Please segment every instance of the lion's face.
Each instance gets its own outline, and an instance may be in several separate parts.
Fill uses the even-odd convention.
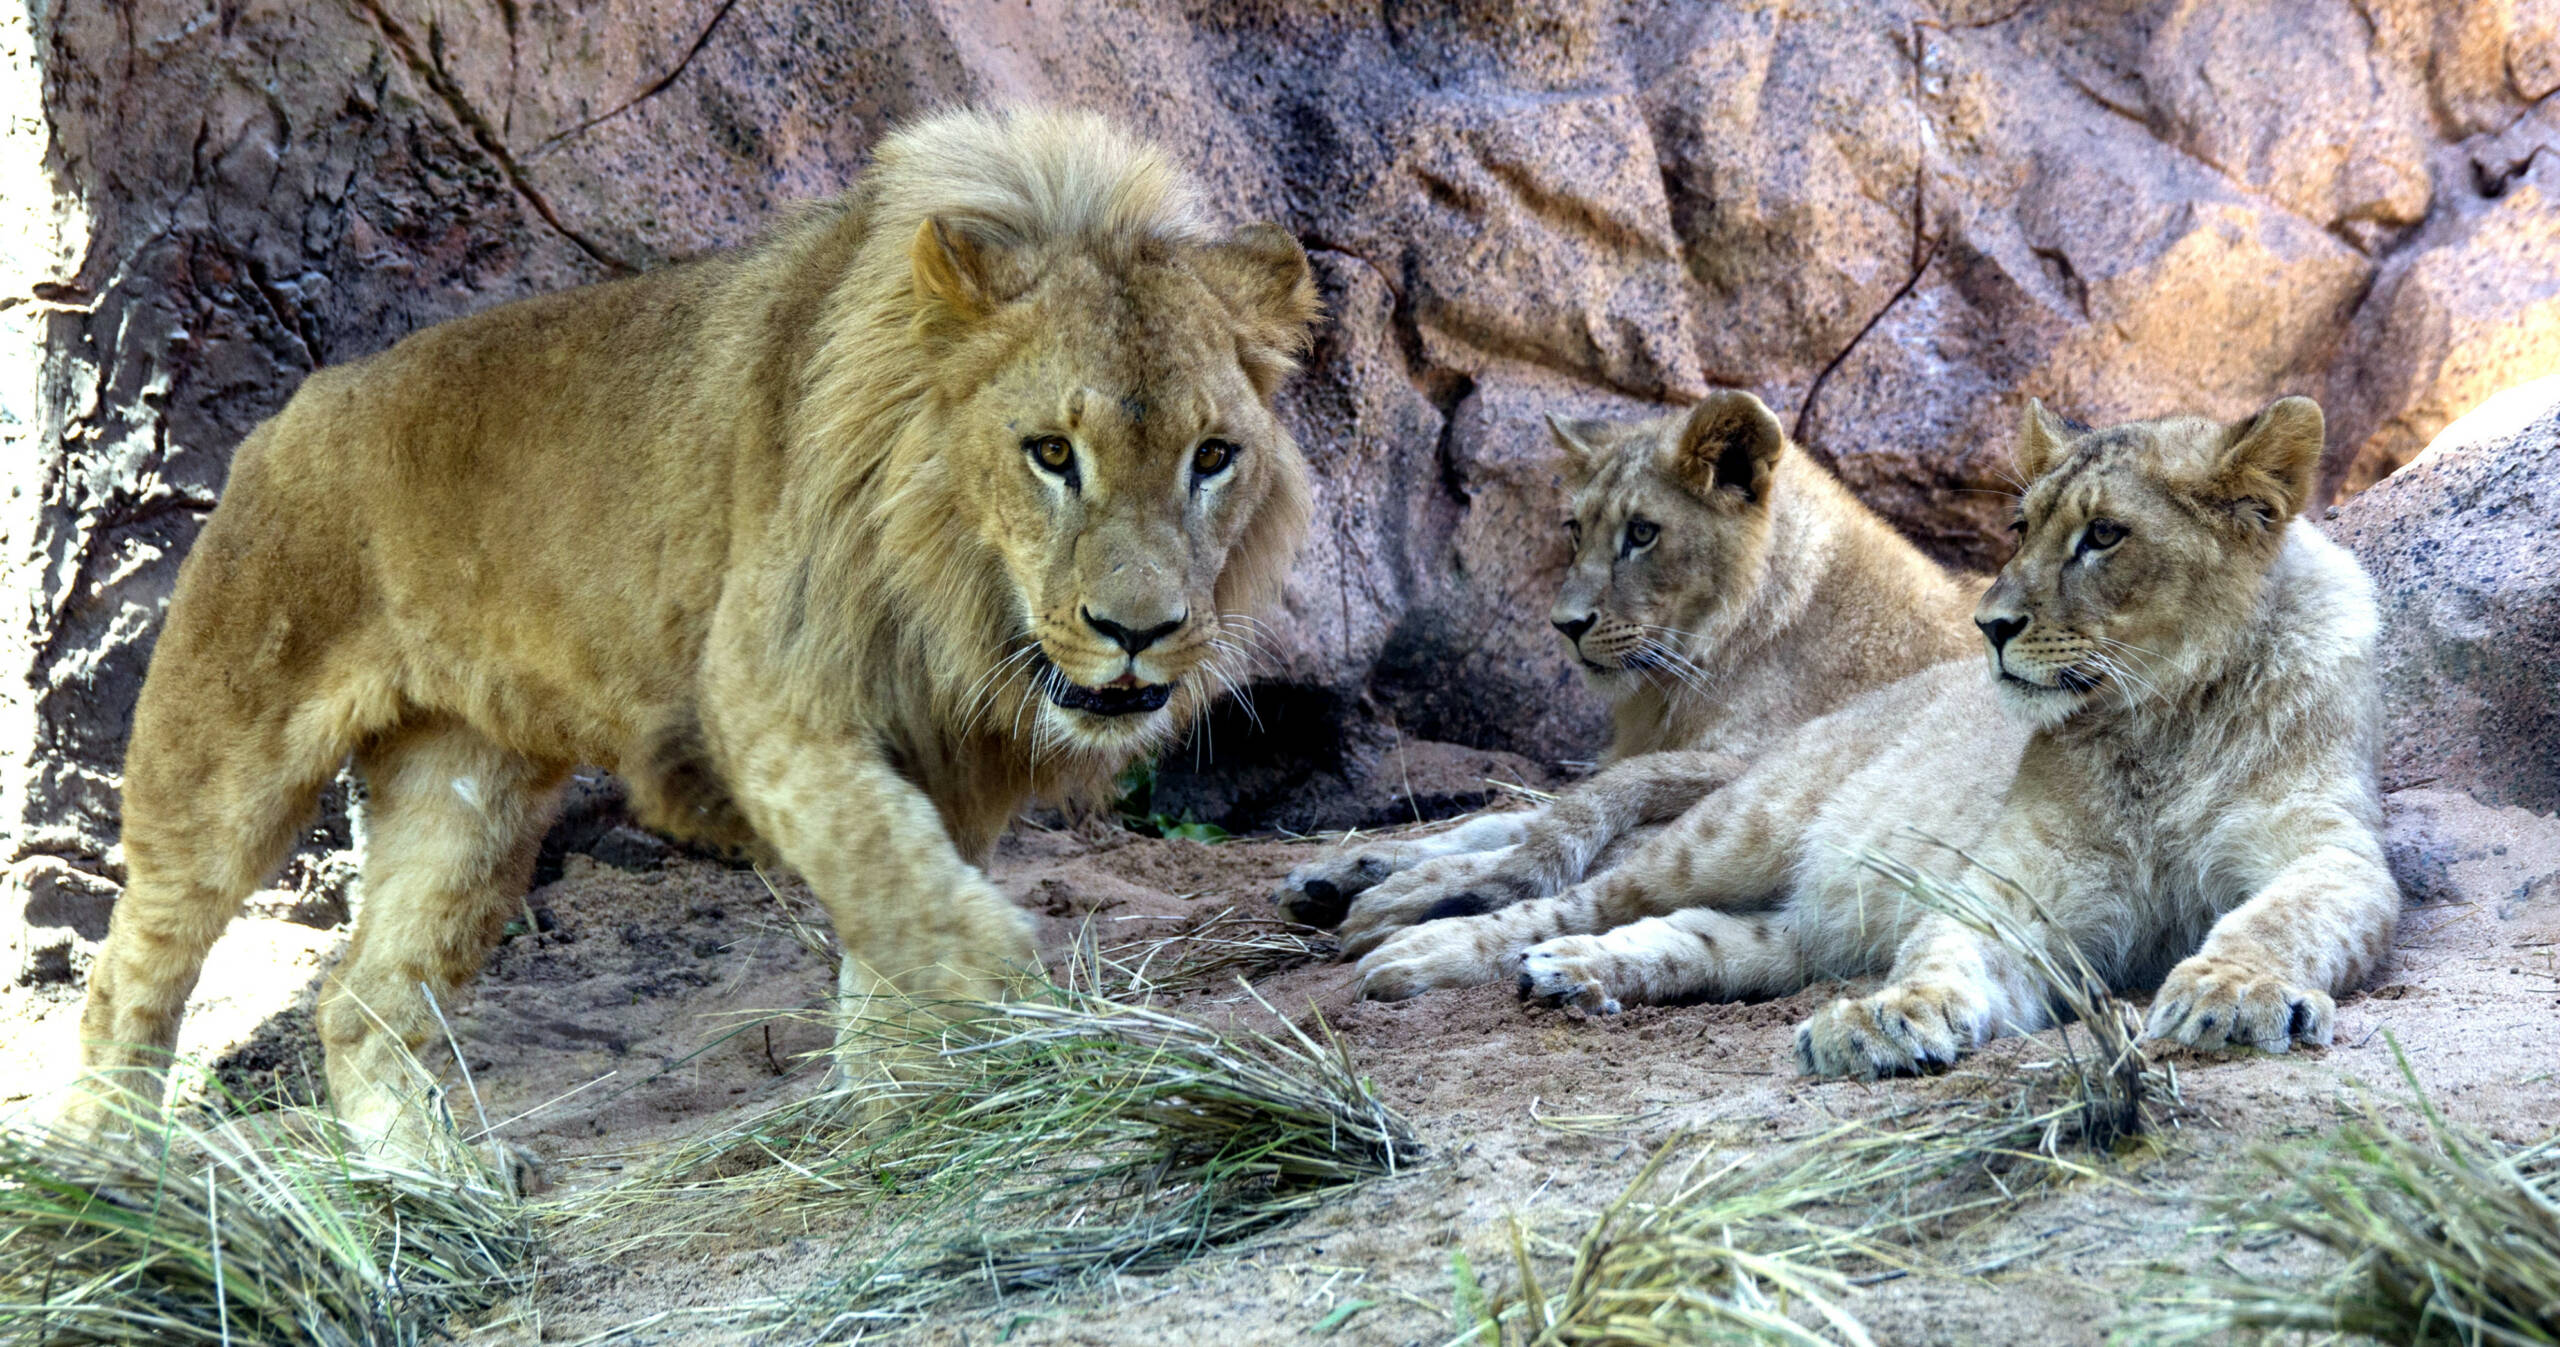
[[[2171,702],[2242,627],[2287,525],[2307,498],[2323,437],[2322,415],[2308,399],[2288,398],[2233,426],[2194,416],[2132,423],[2095,431],[2060,419],[2031,401],[2018,466],[2030,483],[2021,500],[2018,549],[1980,603],[1975,620],[1987,639],[1992,670],[2007,704],[2034,723],[2053,726],[2096,704],[2136,709]]]
[[[1784,433],[1769,410],[1748,392],[1719,392],[1683,414],[1637,423],[1550,420],[1572,484],[1571,515],[1565,522],[1575,552],[1550,618],[1596,690],[1612,696],[1643,676],[1688,677],[1683,647],[1749,594],[1767,543],[1770,495]]]
[[[1239,677],[1249,643],[1246,590],[1239,568],[1285,565],[1286,557],[1265,557],[1275,517],[1293,533],[1304,515],[1303,461],[1267,401],[1316,312],[1304,256],[1286,234],[1257,227],[1221,245],[1157,245],[1114,260],[1083,250],[1009,262],[1029,273],[1022,291],[988,313],[965,347],[989,363],[946,423],[967,466],[979,526],[1014,588],[1023,627],[1005,659],[1032,683],[1048,735],[1071,745],[1117,750],[1139,746],[1171,729],[1180,711],[1208,700],[1211,681]]]

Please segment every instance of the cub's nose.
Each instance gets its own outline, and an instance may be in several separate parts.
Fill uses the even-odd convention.
[[[1590,613],[1574,618],[1551,618],[1552,625],[1570,641],[1577,642],[1596,622],[1596,613]]]
[[[1995,652],[2002,650],[2008,642],[2027,627],[2029,619],[2005,617],[1977,617],[1976,624],[1983,632]]]
[[[1187,612],[1172,619],[1150,627],[1135,630],[1085,609],[1080,609],[1081,616],[1088,626],[1133,656],[1180,628],[1187,619]]]

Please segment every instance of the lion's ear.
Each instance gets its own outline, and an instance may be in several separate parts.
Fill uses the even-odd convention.
[[[1607,420],[1561,417],[1551,413],[1544,417],[1550,434],[1562,452],[1567,474],[1578,482],[1588,481],[1603,460],[1614,437],[1615,426]]]
[[[1732,491],[1751,504],[1766,502],[1786,436],[1773,412],[1756,395],[1740,390],[1722,390],[1711,394],[1693,408],[1681,429],[1669,464],[1675,475],[1702,496],[1718,490]]]
[[[2229,440],[2214,469],[2213,490],[2224,500],[2248,505],[2271,527],[2289,522],[2308,500],[2325,441],[2325,417],[2316,403],[2306,397],[2288,396],[2273,403],[2253,417],[2230,427]]]
[[[2080,430],[2085,429],[2054,413],[2037,398],[2030,397],[2025,408],[2015,461],[2022,487],[2035,481],[2059,463],[2066,447]]]
[[[979,239],[964,225],[943,217],[932,217],[921,224],[910,248],[918,294],[929,303],[940,307],[953,317],[969,321],[993,311],[1004,300],[997,283],[998,250]]]
[[[1228,239],[1201,249],[1198,266],[1204,278],[1226,299],[1243,326],[1241,346],[1248,376],[1266,397],[1279,382],[1297,368],[1297,357],[1308,348],[1321,307],[1306,254],[1292,235],[1275,224],[1259,223],[1240,228]]]

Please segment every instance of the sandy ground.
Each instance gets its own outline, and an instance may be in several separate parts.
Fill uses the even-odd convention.
[[[1607,1019],[1523,1006],[1502,986],[1384,1006],[1355,1000],[1347,967],[1315,964],[1264,979],[1258,993],[1295,1019],[1319,1011],[1429,1148],[1423,1161],[1262,1240],[1162,1276],[1126,1276],[1075,1298],[968,1309],[917,1331],[919,1341],[1260,1343],[1299,1340],[1346,1302],[1372,1302],[1341,1324],[1332,1341],[1434,1345],[1452,1337],[1450,1252],[1461,1247],[1491,1287],[1510,1282],[1509,1219],[1569,1239],[1621,1190],[1659,1143],[1685,1129],[1736,1151],[1897,1107],[1946,1082],[1808,1083],[1792,1070],[1790,1028],[1841,984],[1762,1004],[1641,1008]],[[2446,1112],[2513,1143],[2540,1138],[2560,1116],[2560,821],[2423,789],[2392,797],[2394,850],[2416,882],[2394,962],[2369,990],[2342,1003],[2332,1049],[2182,1063],[2186,1115],[2166,1145],[2024,1204],[1938,1254],[1981,1275],[1903,1278],[1863,1289],[1847,1303],[1887,1343],[2097,1343],[2173,1270],[2201,1267],[2223,1247],[2207,1223],[2212,1199],[2270,1186],[2251,1145],[2332,1128],[2367,1084],[2398,1092],[2387,1033]],[[824,1033],[802,1015],[828,994],[826,965],[791,928],[813,905],[787,882],[778,899],[755,874],[688,860],[634,873],[579,859],[539,891],[455,1026],[484,1107],[506,1137],[546,1158],[555,1199],[593,1190],[667,1144],[807,1091]],[[564,1251],[544,1271],[540,1291],[484,1340],[687,1342],[715,1337],[716,1307],[801,1292],[842,1266],[827,1229],[785,1222],[597,1258]],[[1246,839],[1216,845],[1023,829],[1005,844],[993,872],[1059,947],[1089,922],[1104,943],[1158,934],[1228,908],[1263,916],[1271,883],[1321,843]],[[218,949],[188,1022],[185,1049],[217,1062],[231,1089],[307,1096],[318,1062],[304,1005],[341,936],[269,915],[240,921]],[[0,999],[0,1112],[38,1109],[70,1059],[76,1003],[62,990],[15,988]],[[1175,1003],[1184,1013],[1250,1026],[1269,1017],[1238,991]],[[2299,1276],[2306,1257],[2281,1249],[2241,1255],[2243,1269]],[[1576,1115],[1623,1115],[1596,1135],[1538,1121]],[[1989,1058],[2050,1056],[2047,1040],[1993,1045]]]

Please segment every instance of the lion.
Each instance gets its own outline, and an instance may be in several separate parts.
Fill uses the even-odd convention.
[[[1365,840],[1289,874],[1273,898],[1288,918],[1341,929],[1346,957],[1355,957],[1411,923],[1479,913],[1555,893],[1620,854],[1649,827],[1677,816],[1785,733],[1863,692],[1972,651],[1971,607],[1984,581],[1947,572],[1857,500],[1825,467],[1790,441],[1771,410],[1748,391],[1719,391],[1684,412],[1637,422],[1549,419],[1570,489],[1572,559],[1550,618],[1614,720],[1603,769],[1538,812],[1487,813],[1443,833],[1408,841]]]
[[[316,793],[351,756],[368,793],[359,922],[317,1010],[334,1108],[358,1133],[383,1138],[410,1126],[402,1073],[515,912],[559,785],[580,762],[619,772],[651,827],[778,861],[803,876],[833,918],[848,1005],[884,992],[930,1005],[995,997],[1038,966],[1029,925],[979,867],[1026,801],[1092,797],[1131,759],[1180,733],[1247,648],[1234,623],[1274,596],[1310,516],[1307,467],[1271,402],[1308,343],[1319,308],[1305,253],[1276,225],[1213,234],[1195,188],[1165,155],[1091,114],[941,114],[887,136],[860,183],[739,250],[619,281],[527,300],[427,329],[372,357],[318,372],[238,449],[227,490],[186,561],[137,708],[125,766],[123,842],[129,877],[87,990],[78,1125],[157,1103],[162,1065],[207,949],[313,811]]]
[[[1945,1065],[1989,1037],[2043,1028],[2052,1008],[2020,952],[1901,895],[1864,862],[1879,851],[1926,873],[1960,878],[1978,864],[1990,894],[2062,956],[2066,945],[2119,990],[2161,981],[2145,1026],[2149,1036],[2204,1048],[2328,1043],[2336,996],[2354,988],[2388,952],[2401,897],[2384,861],[2375,759],[2379,715],[2373,651],[2379,621],[2371,583],[2351,556],[2296,516],[2309,494],[2325,431],[2317,405],[2289,397],[2234,425],[2186,415],[2089,431],[2029,403],[2020,451],[2020,544],[1977,609],[1989,672],[1969,661],[1923,671],[1809,724],[1616,868],[1564,894],[1484,916],[1412,927],[1375,948],[1359,965],[1368,993],[1386,998],[1516,976],[1525,995],[1606,1012],[1629,1002],[1778,995],[1891,967],[1881,991],[1831,1002],[1797,1031],[1798,1064],[1809,1074],[1874,1076]]]

